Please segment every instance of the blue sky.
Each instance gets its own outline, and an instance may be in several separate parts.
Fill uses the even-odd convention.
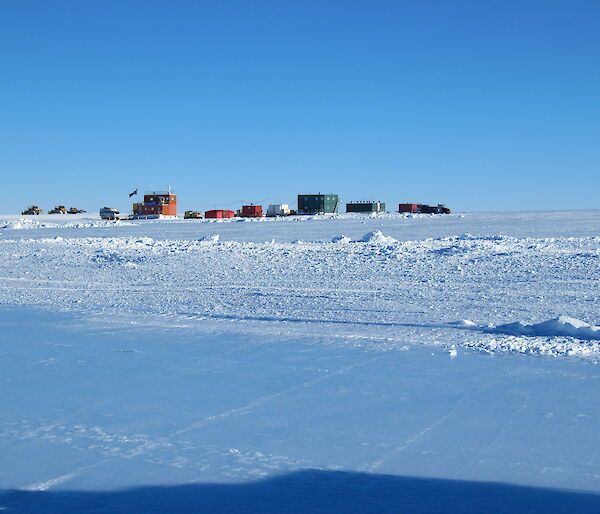
[[[174,187],[182,208],[232,207],[244,202],[294,202],[298,192],[337,192],[343,200],[379,199],[391,206],[401,202],[445,203],[457,210],[489,210],[598,208],[600,184],[600,2],[596,1],[282,1],[52,1],[6,0],[0,3],[0,171],[6,199],[0,213],[17,212],[33,202],[46,209],[60,203],[95,210],[104,205],[128,208],[128,192]]]

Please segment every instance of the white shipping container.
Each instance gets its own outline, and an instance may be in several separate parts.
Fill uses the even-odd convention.
[[[267,216],[281,216],[288,215],[290,214],[290,210],[288,204],[275,204],[273,205],[269,205],[267,211]]]

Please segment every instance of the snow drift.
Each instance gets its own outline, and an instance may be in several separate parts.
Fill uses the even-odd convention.
[[[334,237],[331,241],[332,243],[345,244],[350,243],[351,241],[351,239],[349,237],[342,235]]]
[[[398,242],[394,237],[385,236],[381,231],[377,230],[365,234],[361,240],[361,242],[364,242],[372,244],[381,244],[379,245],[388,244],[392,244]]]
[[[213,235],[205,236],[200,238],[198,241],[208,243],[215,243],[219,242],[220,236],[219,234],[215,234]]]
[[[581,339],[590,340],[600,339],[600,326],[593,326],[583,321],[565,315],[536,324],[531,324],[518,322],[500,325],[490,328],[489,331],[493,333],[499,333],[512,335],[531,336],[539,336],[556,337],[560,336],[567,337],[573,337]]]

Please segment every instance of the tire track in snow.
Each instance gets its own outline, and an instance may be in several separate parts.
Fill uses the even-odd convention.
[[[328,374],[290,387],[285,390],[259,397],[243,406],[206,417],[200,421],[192,424],[186,427],[171,433],[169,437],[182,434],[194,429],[203,427],[213,422],[232,416],[242,414],[249,412],[256,407],[287,394],[293,391],[312,386],[327,379],[344,374],[358,368],[365,366],[382,358],[378,356],[359,363],[350,365]]]
[[[449,418],[450,418],[462,402],[464,395],[456,401],[454,405],[446,414],[439,418],[434,422],[423,429],[416,434],[409,438],[400,446],[395,447],[385,453],[382,457],[371,464],[365,469],[371,473],[377,470],[388,460],[404,450],[418,440],[428,433],[444,423]]]
[[[452,474],[452,478],[456,478],[458,474],[474,462],[484,453],[496,443],[505,433],[507,428],[518,414],[527,406],[527,396],[523,394],[521,402],[511,413],[506,419],[504,423],[500,426],[496,434],[490,442],[484,445],[484,447],[478,450],[466,463],[462,465]]]
[[[196,314],[178,313],[175,315],[185,316],[185,319],[193,319],[202,320],[206,319],[230,321],[250,321],[267,322],[319,324],[332,324],[374,327],[411,328],[442,329],[468,330],[473,331],[470,327],[466,328],[462,326],[450,323],[427,323],[405,322],[367,321],[342,319],[322,319],[310,318],[288,317],[262,316],[229,314],[216,314],[212,313]]]
[[[75,477],[79,476],[88,470],[105,462],[108,459],[104,459],[104,460],[79,468],[69,473],[41,482],[33,484],[18,489],[24,491],[45,491],[53,487],[69,480]]]

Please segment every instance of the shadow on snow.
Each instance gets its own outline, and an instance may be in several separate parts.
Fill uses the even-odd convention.
[[[86,513],[175,513],[205,512],[216,513],[322,513],[326,512],[355,513],[452,513],[495,512],[518,513],[600,513],[600,494],[493,483],[409,477],[332,471],[304,470],[259,481],[239,484],[191,484],[187,485],[143,487],[109,492],[75,491],[5,491],[0,494],[0,509],[13,513],[59,513],[63,514]]]

